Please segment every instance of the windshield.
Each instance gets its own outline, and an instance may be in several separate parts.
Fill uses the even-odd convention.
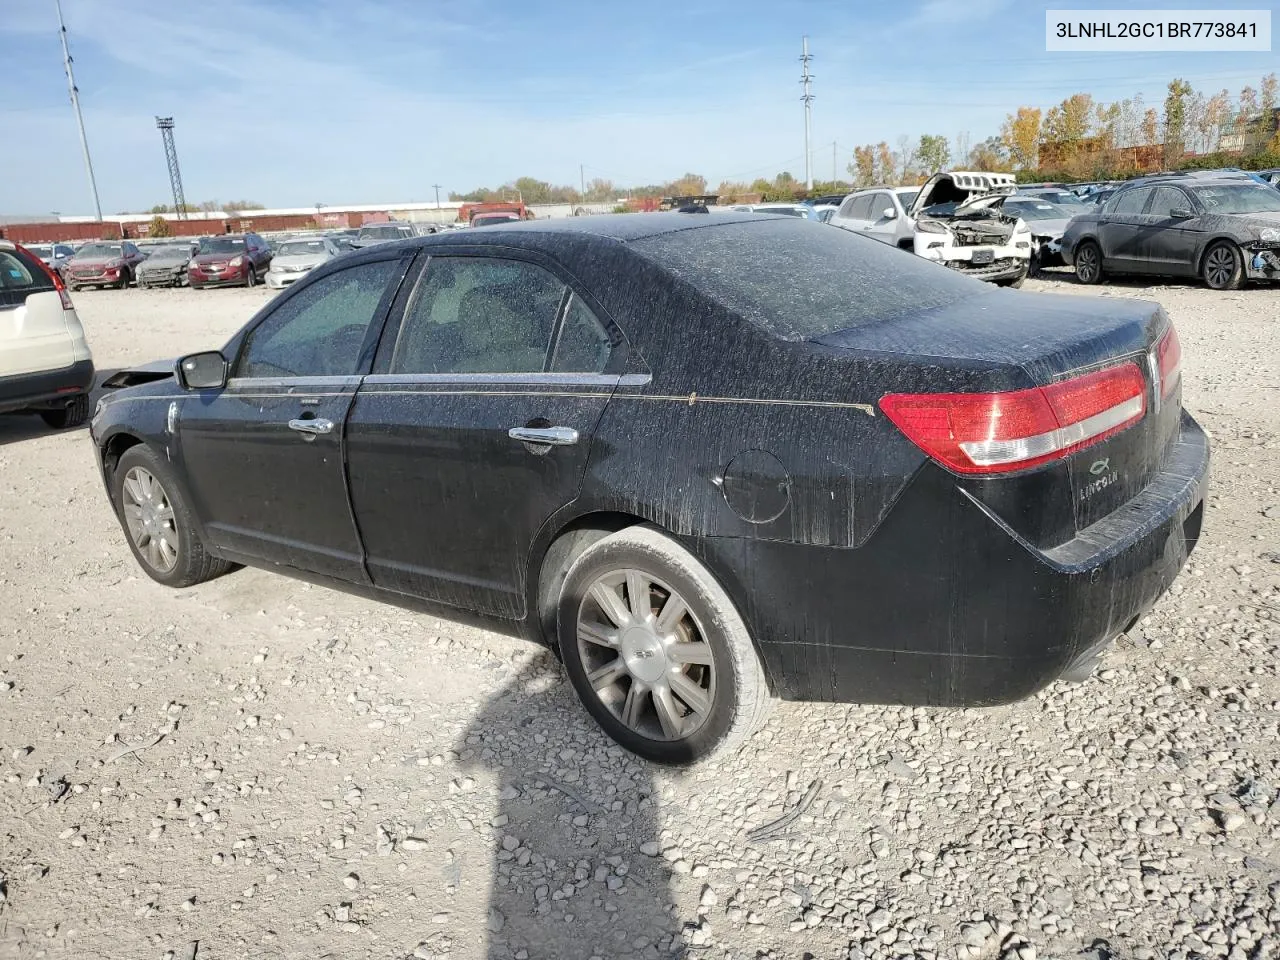
[[[171,244],[153,248],[150,253],[150,258],[155,260],[186,259],[190,257],[191,253],[190,247],[186,245],[175,245]]]
[[[325,243],[319,240],[284,242],[277,251],[278,256],[293,256],[322,255],[328,252]]]
[[[1025,220],[1043,220],[1066,219],[1073,215],[1073,211],[1066,210],[1062,207],[1046,201],[1014,201],[1010,200],[1005,203],[1003,208],[1005,212],[1016,215]]]
[[[47,245],[33,245],[26,248],[33,254],[42,258],[49,258],[53,256],[53,251],[51,246]]]
[[[378,226],[376,227],[367,227],[361,228],[360,235],[361,239],[396,239],[409,234],[405,228],[397,226]]]
[[[1029,195],[1038,197],[1046,201],[1062,205],[1072,205],[1083,206],[1084,202],[1074,194],[1068,191],[1046,190],[1041,191],[1030,191]]]
[[[80,248],[76,257],[85,258],[101,258],[120,257],[122,253],[121,245],[117,244],[97,243],[90,243]]]
[[[199,253],[204,254],[239,253],[245,249],[245,239],[236,237],[215,237],[200,240]]]
[[[1257,184],[1238,183],[1227,185],[1194,187],[1193,191],[1205,206],[1210,214],[1242,214],[1280,212],[1280,193],[1273,188]]]

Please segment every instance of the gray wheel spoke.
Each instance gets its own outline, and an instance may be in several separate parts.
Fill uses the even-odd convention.
[[[626,588],[628,603],[632,618],[637,621],[642,621],[651,616],[650,584],[638,570],[628,570],[626,574]]]
[[[706,692],[683,673],[676,673],[671,675],[668,681],[673,692],[692,712],[704,717],[710,709],[710,702]]]
[[[616,648],[618,644],[618,630],[589,620],[580,620],[578,627],[579,637],[600,646],[611,648]]]
[[[687,605],[679,594],[671,593],[668,597],[657,617],[656,626],[657,631],[662,634],[670,634],[688,610]]]
[[[157,542],[159,543],[159,549],[163,564],[167,568],[171,568],[176,561],[177,555],[177,551],[167,537],[160,537]]]
[[[146,546],[148,559],[152,566],[158,569],[162,568],[162,557],[158,539],[154,538],[150,538]]]
[[[622,627],[628,624],[632,619],[617,590],[601,581],[597,581],[590,590],[590,594],[605,615],[613,622],[614,626]]]
[[[172,525],[174,518],[174,512],[171,505],[165,502],[156,513],[156,519],[160,522]]]
[[[655,687],[652,692],[654,708],[665,736],[670,739],[676,739],[680,736],[683,722],[672,696],[669,687],[664,685]]]
[[[648,697],[648,690],[637,681],[633,680],[623,703],[620,718],[625,725],[634,730],[638,728],[645,701]]]
[[[711,666],[713,662],[710,645],[702,641],[674,642],[667,650],[667,657],[676,664],[691,664]]]
[[[144,496],[142,486],[135,472],[131,472],[125,479],[124,484],[124,488],[130,499],[136,504],[140,505],[144,501]]]
[[[594,690],[600,691],[614,684],[627,673],[625,662],[621,657],[617,657],[589,674],[588,681]]]

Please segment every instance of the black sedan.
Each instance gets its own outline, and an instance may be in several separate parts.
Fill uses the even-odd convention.
[[[90,430],[111,502],[138,562],[159,583],[189,587],[245,562],[450,616],[472,615],[556,647],[585,706],[617,742],[654,761],[684,763],[742,742],[774,697],[954,706],[1006,703],[1060,678],[1087,676],[1103,648],[1142,615],[1173,579],[1199,535],[1208,458],[1206,436],[1182,408],[1178,337],[1157,304],[1005,292],[864,238],[792,217],[668,213],[531,222],[381,244],[328,262],[267,305],[223,349],[112,377]]]
[[[1176,175],[1141,179],[1119,189],[1096,210],[1074,216],[1063,238],[1063,257],[1083,284],[1099,283],[1108,272],[1202,278],[1211,289],[1238,289],[1248,280],[1280,279],[1280,191],[1242,177],[1208,178]]]

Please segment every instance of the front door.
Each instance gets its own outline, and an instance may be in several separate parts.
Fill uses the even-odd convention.
[[[368,368],[381,321],[407,264],[396,256],[350,266],[286,293],[245,336],[226,388],[198,392],[183,401],[176,432],[195,509],[215,550],[358,582],[367,581],[358,534],[351,515],[344,468],[344,423],[363,374]]]
[[[397,332],[388,324],[373,375],[365,378],[348,421],[347,439],[352,505],[362,534],[369,573],[375,586],[512,620],[524,616],[527,561],[534,536],[551,515],[577,497],[596,425],[618,380],[617,365],[626,361],[620,335],[547,264],[501,256],[432,255],[408,300]]]
[[[872,195],[868,221],[864,229],[867,236],[891,245],[897,245],[899,221],[897,211],[891,195],[886,192],[880,192]]]
[[[1196,253],[1203,228],[1203,219],[1195,213],[1195,208],[1189,196],[1177,186],[1165,185],[1155,188],[1152,199],[1142,218],[1143,224],[1139,230],[1138,247],[1140,254],[1151,264],[1154,271],[1174,275],[1195,275],[1197,271]],[[1192,216],[1174,216],[1174,211]]]

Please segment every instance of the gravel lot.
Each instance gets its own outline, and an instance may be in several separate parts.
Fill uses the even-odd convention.
[[[690,774],[653,769],[613,746],[588,720],[551,655],[524,643],[248,569],[177,593],[155,585],[136,568],[102,492],[85,432],[51,434],[36,418],[0,420],[0,957],[192,958],[226,958],[585,957],[844,958],[1269,958],[1280,956],[1280,490],[1280,301],[1274,288],[1218,294],[1196,286],[1105,286],[1102,295],[1156,298],[1178,322],[1184,349],[1185,401],[1215,437],[1215,473],[1201,546],[1171,592],[1090,681],[1000,709],[960,712],[784,703],[740,756]],[[100,370],[221,344],[270,295],[263,290],[127,291],[75,295]],[[813,801],[783,837],[756,843],[748,835],[808,798]],[[1026,288],[1081,293],[1068,277]]]

